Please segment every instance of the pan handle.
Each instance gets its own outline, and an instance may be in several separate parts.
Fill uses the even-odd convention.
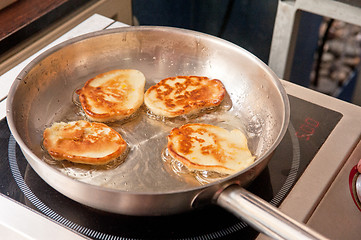
[[[224,190],[217,198],[217,204],[231,212],[246,222],[255,229],[265,234],[274,239],[327,239],[305,225],[294,220],[284,214],[277,208],[260,198],[239,186],[233,185]]]

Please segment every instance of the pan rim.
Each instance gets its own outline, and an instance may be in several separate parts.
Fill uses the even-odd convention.
[[[286,133],[289,122],[290,110],[289,101],[285,90],[276,74],[262,61],[257,57],[243,48],[235,44],[228,41],[208,34],[186,29],[163,26],[131,26],[127,27],[124,27],[112,29],[105,29],[81,35],[67,40],[48,49],[35,58],[23,68],[14,81],[11,87],[7,98],[6,115],[7,121],[12,134],[23,152],[24,152],[41,164],[46,166],[47,170],[49,170],[61,177],[85,186],[93,188],[97,190],[141,196],[152,195],[163,195],[197,191],[227,182],[248,171],[260,163],[270,155],[280,143]],[[12,107],[12,103],[17,87],[30,70],[41,60],[54,53],[71,44],[83,41],[90,38],[116,33],[138,31],[146,31],[146,30],[169,31],[174,31],[178,33],[190,33],[201,38],[202,37],[206,37],[213,41],[220,41],[239,51],[245,52],[256,61],[257,61],[265,72],[271,75],[273,84],[276,86],[283,101],[283,119],[282,128],[275,140],[266,152],[251,165],[244,169],[236,173],[214,182],[198,186],[190,187],[183,190],[179,190],[160,192],[148,192],[128,191],[103,187],[80,181],[64,174],[51,167],[34,154],[20,136],[15,126]],[[34,168],[33,164],[27,159],[30,165]]]

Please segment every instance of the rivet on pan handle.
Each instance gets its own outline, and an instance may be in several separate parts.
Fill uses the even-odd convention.
[[[217,204],[231,212],[246,222],[255,229],[269,236],[274,239],[328,239],[306,226],[305,224],[297,222],[284,214],[278,209],[262,199],[242,188],[238,186],[234,185],[222,191],[217,200]]]

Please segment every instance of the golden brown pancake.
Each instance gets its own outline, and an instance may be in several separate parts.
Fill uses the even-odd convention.
[[[240,130],[236,129],[229,131],[223,128],[207,124],[197,123],[192,124],[187,124],[180,127],[172,129],[168,138],[168,144],[167,146],[169,154],[184,165],[191,171],[208,171],[217,172],[223,174],[232,174],[242,170],[249,166],[253,163],[255,158],[252,155],[247,145],[247,140],[245,136]]]
[[[84,121],[83,120],[66,123],[62,122],[53,124],[50,128],[46,128],[43,134],[43,145],[54,160],[68,160],[73,162],[94,165],[102,165],[114,160],[124,153],[127,148],[127,144],[118,132],[102,123]]]
[[[203,109],[218,106],[224,98],[225,94],[225,89],[220,80],[214,79],[210,79],[206,77],[192,76],[180,76],[176,77],[171,77],[162,80],[147,90],[144,96],[144,104],[156,115],[171,118],[186,114],[195,114]]]
[[[140,71],[131,69],[124,69],[122,70],[113,70],[96,76],[85,83],[84,87],[76,91],[79,96],[79,100],[86,115],[91,121],[106,122],[111,122],[124,119],[133,114],[143,103],[145,79],[144,75]]]

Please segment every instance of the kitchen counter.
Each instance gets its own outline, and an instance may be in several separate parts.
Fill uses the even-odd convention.
[[[340,228],[332,227],[336,232],[328,230],[332,224],[340,224],[345,213],[358,218],[360,215],[347,192],[348,188],[348,183],[343,180],[347,174],[339,174],[341,169],[346,169],[340,173],[349,171],[350,166],[354,166],[354,162],[360,155],[352,154],[352,161],[345,164],[349,159],[350,154],[354,151],[360,140],[361,127],[356,120],[361,118],[361,108],[356,106],[296,85],[285,81],[282,81],[287,93],[292,96],[305,99],[311,103],[342,114],[341,120],[332,131],[309,165],[286,198],[281,204],[280,209],[288,215],[297,220],[306,223],[313,228],[328,237],[332,238],[339,239],[336,234],[342,234],[338,229],[343,228],[352,229],[348,226],[340,225]],[[33,59],[47,49],[67,39],[86,33],[106,28],[119,27],[126,25],[97,14],[95,14],[70,31],[6,73],[0,76],[0,81],[7,83],[0,88],[0,119],[5,118],[5,100],[11,84],[22,69]],[[325,214],[330,208],[331,205],[333,209],[333,217],[326,225],[322,224]],[[355,231],[349,232],[348,236],[352,237],[358,234],[357,229],[361,228],[357,225],[359,221],[355,223]],[[299,109],[303,117],[307,120],[310,113],[303,109]],[[335,198],[331,196],[340,193],[339,186],[341,186],[345,192]],[[298,130],[305,126],[301,124],[293,126]],[[318,131],[322,131],[323,125],[327,122],[321,122]],[[269,239],[261,234],[257,239]],[[337,175],[342,175],[341,181],[334,181],[341,178]],[[333,201],[341,198],[345,201]],[[22,225],[19,222],[15,225]],[[347,207],[347,211],[343,210]],[[339,221],[332,221],[334,219]]]
[[[0,36],[0,47],[1,51],[4,51],[5,42],[8,44],[15,45],[15,43],[24,39],[18,39],[14,42],[9,40],[14,40],[14,36],[18,34],[22,36],[28,37],[36,31],[45,26],[53,22],[64,15],[65,11],[73,11],[87,2],[86,0],[22,0],[14,3],[5,8],[0,11],[0,23],[1,27]],[[22,33],[19,32],[26,30],[28,30]]]
[[[84,236],[79,235],[78,233],[59,224],[49,218],[45,218],[37,212],[29,208],[25,207],[14,201],[10,198],[0,195],[0,210],[2,214],[0,216],[0,228],[1,236],[7,239],[85,239]],[[0,90],[0,120],[6,117],[6,97],[12,83],[23,68],[36,57],[48,49],[70,38],[105,28],[127,26],[127,25],[113,20],[98,14],[94,14],[74,28],[69,31],[56,40],[47,45],[47,46],[16,66],[11,70],[0,76],[1,87]]]
[[[87,33],[102,29],[116,22],[116,21],[100,15],[96,14],[91,17],[87,19],[71,30],[66,33],[56,40],[52,42],[42,49],[31,56],[4,74],[0,76],[1,87],[0,90],[0,119],[4,118],[6,114],[6,97],[14,80],[16,79],[16,77],[24,67],[39,55],[50,48],[64,41],[77,36]],[[126,26],[123,23],[117,22],[116,26]]]
[[[131,25],[132,23],[132,13],[131,0],[52,0],[19,0],[0,11],[0,75],[5,73],[52,42],[94,14],[98,14]]]

